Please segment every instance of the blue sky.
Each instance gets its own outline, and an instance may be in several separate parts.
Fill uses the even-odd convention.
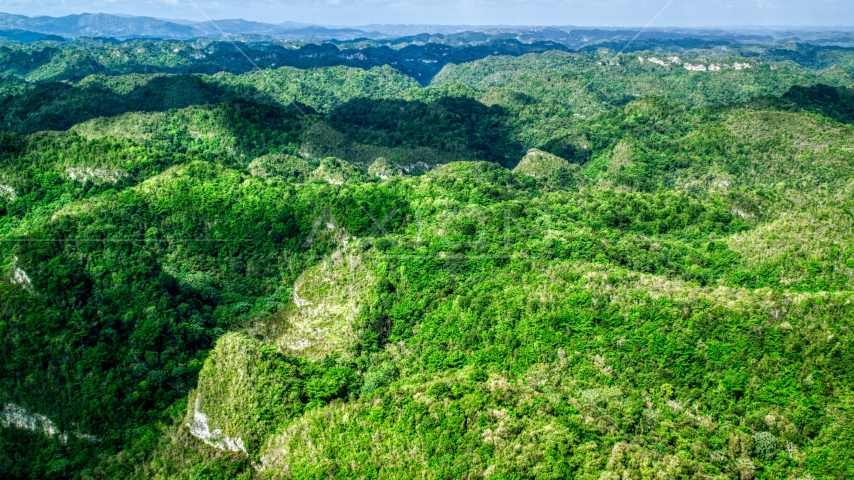
[[[0,11],[19,14],[60,16],[75,13],[90,12],[117,13],[200,20],[205,19],[193,3],[213,19],[238,18],[274,23],[293,21],[329,25],[358,25],[372,23],[440,24],[471,24],[619,26],[647,25],[671,0],[410,0],[87,0],[3,0],[0,4]],[[854,26],[854,0],[674,0],[655,21],[654,26]]]

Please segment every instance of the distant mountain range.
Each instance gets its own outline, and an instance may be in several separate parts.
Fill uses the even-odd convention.
[[[241,35],[259,35],[282,39],[297,39],[314,38],[323,40],[332,39],[346,40],[363,37],[368,38],[380,38],[388,36],[379,32],[368,32],[353,28],[330,28],[290,22],[274,25],[237,19],[233,20],[219,20],[215,22],[193,22],[177,20],[168,20],[146,17],[100,14],[83,14],[60,17],[30,17],[19,15],[0,13],[0,30],[20,31],[71,38],[82,37],[110,37],[118,39],[141,38],[185,39],[201,37],[214,38]]]
[[[272,24],[236,19],[196,22],[187,20],[106,14],[81,14],[58,17],[41,16],[37,17],[0,13],[0,40],[14,40],[24,42],[67,39],[82,37],[103,37],[124,40],[138,38],[153,38],[183,40],[195,38],[217,38],[236,37],[241,40],[267,39],[288,40],[336,40],[345,41],[363,38],[377,40],[426,35],[459,35],[465,33],[500,35],[524,41],[528,37],[533,41],[549,40],[558,41],[571,48],[578,48],[600,41],[620,41],[634,37],[638,30],[630,28],[604,28],[561,26],[546,27],[497,25],[485,26],[459,25],[387,25],[375,24],[349,27],[316,25],[293,22]],[[691,39],[766,42],[784,38],[830,43],[850,41],[854,28],[844,27],[831,29],[789,28],[758,28],[708,29],[661,28],[647,30],[638,39]]]

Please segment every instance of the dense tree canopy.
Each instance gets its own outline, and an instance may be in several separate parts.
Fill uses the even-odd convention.
[[[454,45],[407,40],[408,45],[250,45],[262,69],[241,65],[228,43],[155,41],[6,44],[0,47],[0,472],[2,478],[848,478],[854,475],[854,336],[854,144],[852,76],[846,50],[781,44],[771,47],[655,44],[622,55],[603,49],[581,52],[519,41]],[[419,69],[394,63],[408,56],[419,59]]]

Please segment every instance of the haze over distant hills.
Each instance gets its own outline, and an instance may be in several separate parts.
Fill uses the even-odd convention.
[[[465,25],[392,25],[374,24],[359,26],[328,26],[289,22],[271,24],[239,19],[229,19],[200,22],[177,19],[164,19],[140,16],[88,13],[58,17],[41,16],[37,17],[0,13],[0,38],[29,42],[58,36],[66,38],[89,37],[109,37],[121,40],[136,38],[156,38],[181,40],[195,38],[222,38],[226,36],[259,37],[280,40],[351,40],[359,38],[382,39],[423,34],[456,34],[464,32],[513,33],[549,31],[575,33],[575,37],[551,38],[575,49],[591,41],[625,34],[628,39],[638,32],[637,28],[614,28],[559,26]],[[647,30],[639,39],[668,37],[691,38],[728,38],[736,40],[767,41],[789,38],[821,42],[850,42],[854,28],[792,28],[742,27],[735,29],[702,29],[660,28]]]
[[[360,37],[376,38],[384,36],[376,32],[370,32],[349,28],[337,28],[333,29],[289,22],[277,25],[240,20],[217,20],[214,24],[210,22],[194,22],[178,20],[165,20],[149,17],[123,16],[104,14],[84,14],[61,17],[28,17],[20,15],[0,14],[0,29],[19,30],[68,37],[111,37],[119,39],[139,38],[187,39],[199,37],[221,37],[225,35],[263,35],[281,39],[315,37],[319,39],[350,39]]]

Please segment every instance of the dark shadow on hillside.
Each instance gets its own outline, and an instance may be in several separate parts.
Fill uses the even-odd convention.
[[[579,165],[583,165],[591,159],[593,152],[590,145],[590,140],[583,134],[570,134],[551,139],[543,145],[540,149],[567,160],[571,163]]]
[[[785,101],[791,102],[800,109],[825,116],[841,123],[854,124],[854,88],[834,87],[823,84],[808,87],[800,86],[793,87],[781,98]]]
[[[336,108],[327,116],[333,126],[353,140],[362,144],[401,149],[414,149],[425,148],[442,151],[458,160],[487,160],[511,167],[524,155],[525,149],[518,141],[507,109],[497,105],[487,106],[473,99],[464,97],[445,97],[428,103],[420,101],[355,99]]]
[[[145,126],[143,145],[159,151],[177,153],[211,161],[229,159],[245,165],[255,158],[269,154],[295,154],[296,145],[318,159],[335,156],[366,168],[382,156],[411,171],[422,171],[430,166],[461,160],[487,160],[513,168],[527,150],[518,142],[518,132],[507,109],[498,105],[489,106],[467,97],[444,97],[428,103],[421,101],[353,99],[321,117],[310,107],[299,105],[282,106],[277,100],[249,85],[230,86],[195,75],[93,78],[77,85],[56,82],[36,85],[22,94],[0,100],[0,125],[5,130],[20,134],[29,134],[41,131],[63,131],[92,119],[109,119],[128,113],[175,112],[156,124]],[[203,107],[205,118],[202,122],[222,132],[222,138],[212,142],[192,133],[188,115],[199,114],[179,111],[194,106]]]
[[[66,130],[77,124],[94,118],[115,116],[130,112],[155,112],[249,98],[257,102],[278,105],[276,101],[251,86],[241,86],[240,91],[231,87],[206,81],[202,77],[190,75],[145,78],[143,84],[136,84],[140,79],[132,77],[111,78],[102,82],[90,82],[74,86],[60,82],[40,84],[21,94],[0,100],[0,129],[24,134],[50,130]],[[294,108],[295,113],[304,109]]]

